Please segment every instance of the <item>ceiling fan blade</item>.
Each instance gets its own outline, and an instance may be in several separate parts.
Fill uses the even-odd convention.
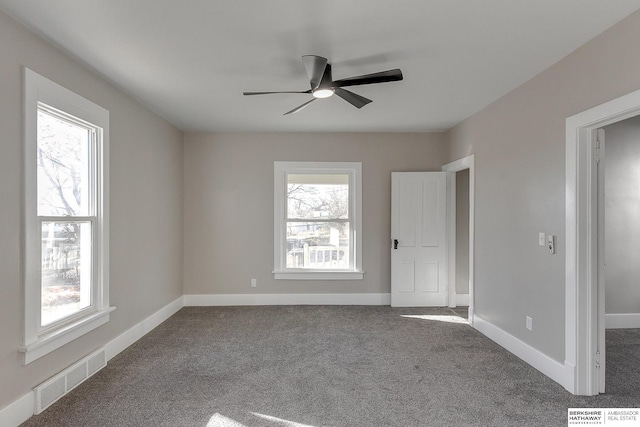
[[[328,88],[333,87],[332,76],[332,68],[331,64],[327,64],[324,70],[324,72],[318,88]]]
[[[243,92],[243,95],[256,95],[275,94],[292,94],[290,93],[299,94],[310,94],[312,90],[309,90],[305,91],[283,91],[263,92]]]
[[[357,108],[361,108],[371,102],[373,101],[369,99],[344,89],[337,87],[339,88],[335,88],[335,94],[339,96]]]
[[[326,68],[328,60],[326,58],[314,55],[304,55],[302,58],[307,74],[309,78],[312,90],[315,90],[319,86]]]
[[[333,87],[344,87],[358,85],[363,85],[403,80],[403,76],[400,69],[394,69],[385,71],[338,80],[333,82]]]
[[[293,114],[303,109],[308,106],[311,102],[315,101],[318,98],[312,98],[312,99],[301,105],[283,114],[286,115]]]

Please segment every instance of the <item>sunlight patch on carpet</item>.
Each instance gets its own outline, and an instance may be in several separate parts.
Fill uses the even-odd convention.
[[[268,415],[252,412],[253,415],[260,418],[273,422],[284,427],[315,427],[311,425],[303,424]]]
[[[441,322],[463,324],[468,324],[468,320],[464,318],[458,316],[450,315],[401,315],[401,317],[408,318],[412,318],[424,320],[438,321]]]
[[[235,421],[216,412],[210,419],[206,426],[207,427],[246,427],[245,425]]]

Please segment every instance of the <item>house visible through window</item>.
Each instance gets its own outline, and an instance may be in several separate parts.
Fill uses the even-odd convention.
[[[361,262],[361,182],[361,163],[275,162],[275,248],[275,264],[274,273],[278,279],[362,279]]]
[[[110,309],[108,302],[108,111],[30,70],[25,69],[25,321],[24,344],[20,349],[25,355],[25,364],[34,360],[108,321]]]

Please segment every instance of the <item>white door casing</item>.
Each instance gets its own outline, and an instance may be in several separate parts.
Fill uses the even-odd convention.
[[[567,390],[575,394],[584,395],[597,395],[600,391],[600,378],[605,372],[604,366],[596,367],[598,344],[604,334],[604,319],[599,319],[603,313],[597,304],[604,304],[604,298],[597,298],[604,293],[598,279],[598,222],[597,189],[597,178],[593,165],[594,152],[593,148],[594,130],[636,116],[640,115],[640,89],[579,113],[566,119],[566,184],[565,231],[566,235],[565,284],[565,376],[561,381]]]
[[[448,278],[446,224],[446,172],[392,172],[391,275],[391,303],[392,307],[444,306],[448,305]]]
[[[597,277],[596,305],[598,324],[596,333],[597,337],[596,362],[598,373],[598,388],[600,393],[605,393],[605,387],[606,355],[605,330],[605,160],[605,133],[604,129],[593,130],[595,143],[595,167],[597,171],[597,245],[597,268],[598,270]]]
[[[474,326],[474,303],[475,299],[474,295],[475,247],[474,241],[475,213],[475,155],[472,154],[454,161],[443,166],[442,170],[447,173],[448,186],[447,191],[448,203],[447,207],[448,237],[448,265],[449,269],[448,282],[452,284],[449,287],[449,306],[458,305],[455,300],[456,296],[455,290],[456,274],[456,173],[463,170],[469,170],[469,217],[468,236],[469,240],[468,245],[469,250],[468,261],[468,277],[469,281],[468,304],[468,321],[470,325]]]

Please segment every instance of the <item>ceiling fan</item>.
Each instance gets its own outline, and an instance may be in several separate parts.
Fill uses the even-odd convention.
[[[361,108],[371,102],[371,100],[347,90],[344,87],[396,81],[404,80],[400,69],[396,69],[342,79],[333,81],[332,76],[332,69],[326,58],[314,55],[305,55],[302,58],[310,83],[311,89],[304,91],[282,91],[260,92],[243,92],[244,95],[258,95],[288,93],[311,94],[313,98],[301,105],[285,113],[284,115],[292,114],[301,110],[317,99],[323,98],[327,98],[335,94],[351,104],[357,108]]]

